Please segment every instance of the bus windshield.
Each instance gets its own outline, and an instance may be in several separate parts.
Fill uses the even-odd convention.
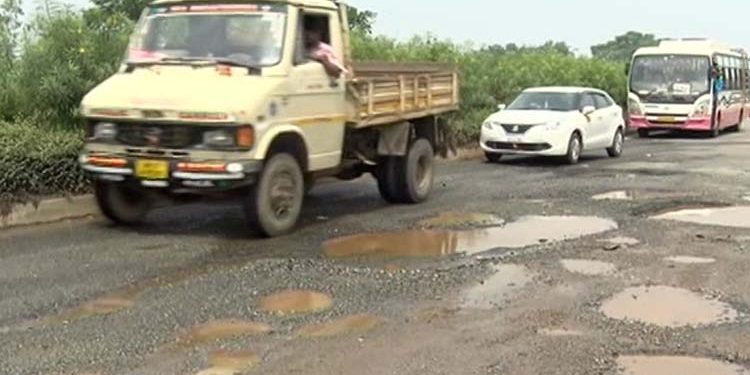
[[[187,5],[155,6],[146,10],[139,21],[131,38],[127,59],[131,63],[147,62],[182,63],[229,61],[249,66],[261,67],[276,65],[281,61],[286,21],[286,10],[284,6],[276,5],[236,4],[208,5],[203,4]]]
[[[710,92],[710,61],[708,56],[669,55],[655,55],[653,56],[640,56],[635,58],[631,70],[630,87],[633,92],[639,95],[644,102],[665,103],[692,103],[700,96]]]

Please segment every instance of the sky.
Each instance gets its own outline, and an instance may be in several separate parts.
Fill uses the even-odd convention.
[[[412,35],[429,33],[458,42],[472,41],[475,45],[516,43],[521,44],[539,44],[548,40],[563,41],[574,47],[578,54],[588,54],[591,46],[611,39],[630,30],[653,33],[660,37],[678,38],[685,37],[705,37],[745,48],[750,48],[750,1],[746,0],[497,0],[465,0],[457,1],[431,0],[345,0],[351,5],[378,13],[374,32],[406,40]],[[60,0],[81,7],[88,5],[88,0]],[[34,6],[34,0],[24,0],[24,7],[31,10]],[[714,15],[709,14],[709,8],[714,10]]]

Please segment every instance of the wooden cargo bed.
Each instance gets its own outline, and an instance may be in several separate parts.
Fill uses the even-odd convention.
[[[454,65],[443,64],[405,63],[354,63],[354,78],[349,81],[349,93],[353,101],[349,121],[349,125],[356,128],[386,124],[450,112],[458,109],[459,95],[458,71]]]

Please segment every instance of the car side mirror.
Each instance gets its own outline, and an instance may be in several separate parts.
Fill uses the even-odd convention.
[[[497,107],[498,110],[501,111],[505,110],[507,106],[505,105],[507,104],[498,104]]]
[[[597,109],[593,106],[584,106],[581,111],[582,114],[586,116],[587,116],[595,112],[596,110]]]

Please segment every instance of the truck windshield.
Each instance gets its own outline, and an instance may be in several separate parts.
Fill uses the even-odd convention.
[[[709,92],[710,59],[706,56],[666,55],[656,55],[654,56],[640,56],[635,58],[631,70],[630,86],[632,91],[640,96],[643,102],[660,103],[693,103],[700,96]]]
[[[221,61],[257,67],[264,67],[276,65],[281,61],[283,48],[286,22],[286,8],[282,5],[244,4],[235,3],[223,5],[219,4],[171,5],[149,7],[143,14],[137,25],[131,40],[127,57],[129,63],[149,62],[154,63],[164,62],[188,64],[203,61]]]
[[[526,92],[521,94],[512,104],[508,106],[507,110],[537,110],[560,111],[569,111],[578,110],[577,106],[580,100],[580,95],[576,93],[544,92]]]

